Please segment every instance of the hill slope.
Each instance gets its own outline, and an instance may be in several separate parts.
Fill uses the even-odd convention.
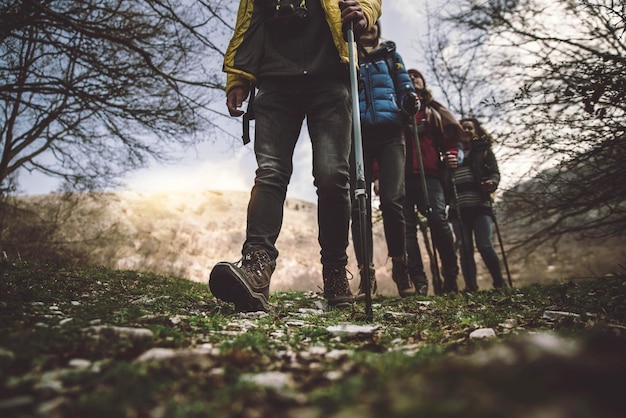
[[[48,236],[32,238],[40,246],[57,247],[62,257],[83,264],[177,276],[207,284],[211,269],[219,261],[238,261],[245,237],[246,213],[249,193],[241,192],[208,191],[200,192],[177,191],[159,192],[124,192],[72,195],[54,195],[22,197],[17,201],[19,205],[33,214],[21,218],[31,231],[34,225],[41,225],[39,229],[52,231]],[[322,285],[317,223],[316,204],[288,198],[285,204],[283,227],[276,245],[280,253],[270,291],[292,290],[297,291],[308,290],[315,291]],[[376,244],[374,257],[379,281],[379,290],[382,295],[398,294],[390,278],[391,263],[387,260],[382,225],[376,225],[374,232]],[[358,271],[351,243],[348,249],[349,261],[348,270],[356,277],[350,283],[355,293],[358,286]],[[46,252],[42,248],[31,250],[30,254],[34,257]],[[26,253],[23,249],[14,253]]]
[[[9,256],[16,257],[21,255],[29,259],[40,259],[44,255],[54,252],[54,257],[84,265],[100,265],[115,269],[126,269],[181,277],[206,284],[212,267],[219,261],[238,261],[245,236],[246,212],[249,194],[244,192],[206,191],[199,192],[179,191],[157,192],[128,192],[34,196],[17,198],[16,203],[22,210],[5,215],[1,247]],[[533,283],[569,280],[573,277],[598,276],[621,270],[618,264],[626,261],[626,249],[617,238],[604,244],[563,239],[559,246],[539,249],[525,259],[514,259],[511,253],[507,254],[515,287]],[[322,285],[319,246],[317,239],[317,213],[315,204],[296,200],[286,200],[283,227],[277,243],[280,254],[270,291],[315,291]],[[397,291],[390,277],[391,263],[388,259],[382,223],[374,225],[374,259],[380,295],[396,295]],[[479,255],[475,254],[479,272],[478,283],[481,289],[490,289],[491,280]],[[358,272],[353,249],[350,243],[348,269],[354,277],[350,286],[355,293],[359,283]],[[504,219],[500,219],[505,243],[513,239]],[[430,278],[429,261],[420,235],[423,262]],[[463,279],[459,275],[458,284],[463,288]]]

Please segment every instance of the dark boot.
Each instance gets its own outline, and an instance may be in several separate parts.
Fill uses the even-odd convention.
[[[459,268],[456,266],[448,267],[444,266],[442,273],[444,280],[442,292],[445,294],[448,293],[458,293],[457,277],[459,273]]]
[[[411,281],[412,281],[414,285],[416,290],[416,294],[421,295],[427,295],[428,291],[428,282],[427,278],[425,274],[420,274],[412,275],[410,274]]]
[[[496,288],[506,288],[507,286],[507,285],[503,280],[501,281],[494,281],[493,283],[493,287]]]
[[[215,265],[210,275],[209,286],[212,293],[218,299],[235,304],[235,309],[240,312],[263,311],[269,311],[269,289],[270,279],[275,267],[275,261],[271,260],[267,252],[260,250],[246,253],[238,263],[221,262]]]
[[[392,257],[392,279],[396,284],[399,293],[401,297],[406,297],[414,295],[416,291],[412,281],[411,281],[409,277],[407,264],[406,257]]]
[[[348,308],[352,306],[354,299],[349,286],[345,267],[324,267],[323,270],[324,295],[328,302],[328,304],[331,309],[336,308]]]
[[[374,267],[370,265],[368,269],[369,278],[370,282],[370,290],[371,298],[374,299],[376,295],[377,289],[377,284],[375,275],[375,271]],[[364,279],[361,273],[361,281],[360,281],[358,293],[355,299],[358,301],[365,300],[366,293],[365,292]],[[362,269],[359,268],[360,274]]]
[[[457,283],[456,278],[450,279],[452,278],[445,278],[444,276],[444,280],[442,292],[445,294],[450,293],[458,293],[458,287]]]
[[[479,291],[479,287],[476,285],[466,285],[462,292],[465,293],[474,293]]]

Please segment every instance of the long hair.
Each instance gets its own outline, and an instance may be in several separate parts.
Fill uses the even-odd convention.
[[[463,122],[470,122],[474,125],[476,132],[476,137],[471,139],[481,139],[487,141],[488,144],[491,144],[493,142],[492,137],[483,127],[478,120],[474,117],[468,117],[460,119],[460,124],[463,124]]]

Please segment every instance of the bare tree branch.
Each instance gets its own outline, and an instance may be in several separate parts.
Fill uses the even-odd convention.
[[[228,37],[223,36],[233,29],[226,22],[232,18],[233,6],[221,0],[171,2],[167,0],[87,0],[79,2],[56,0],[10,0],[0,5],[0,137],[2,145],[0,165],[0,183],[2,187],[20,171],[39,172],[65,179],[68,187],[80,190],[110,187],[125,173],[145,166],[150,159],[168,160],[173,149],[193,146],[219,128],[214,112],[209,107],[213,97],[222,96],[224,84],[220,66]]]
[[[447,91],[450,108],[465,116],[466,112],[486,122],[494,138],[513,155],[532,152],[534,169],[540,174],[502,194],[501,203],[505,223],[515,227],[517,239],[510,248],[532,250],[541,244],[558,241],[561,237],[600,238],[623,236],[626,232],[626,187],[621,179],[626,178],[623,160],[626,144],[626,8],[622,3],[609,0],[527,0],[493,1],[461,0],[431,16],[432,22],[429,26],[439,30],[429,36],[429,68],[442,89]]]

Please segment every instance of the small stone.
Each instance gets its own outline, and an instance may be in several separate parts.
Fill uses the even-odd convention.
[[[344,324],[327,327],[327,331],[333,335],[341,337],[354,337],[367,335],[371,335],[381,326],[377,325],[362,325]]]
[[[561,311],[557,311],[547,310],[548,311],[544,311],[543,316],[544,319],[555,321],[556,320],[568,318],[576,319],[580,318],[580,315],[574,313]]]
[[[155,361],[172,358],[176,356],[176,349],[156,347],[150,349],[139,356],[136,360],[138,362]]]
[[[518,323],[516,319],[513,318],[505,320],[503,323],[497,324],[501,327],[507,329],[512,329],[516,327],[517,327]]]
[[[280,372],[265,372],[267,373],[251,374],[243,375],[241,378],[243,381],[250,382],[258,386],[270,388],[278,390],[286,388],[290,386],[292,382],[291,375],[286,373]]]
[[[83,330],[86,332],[90,332],[98,334],[112,334],[122,338],[127,338],[134,341],[145,340],[150,340],[154,338],[154,333],[150,329],[144,328],[118,327],[119,326],[92,326]]]
[[[469,335],[470,340],[471,339],[481,339],[493,338],[497,337],[495,331],[491,328],[483,328],[475,330]]]
[[[59,322],[59,326],[62,326],[68,323],[73,321],[73,318],[66,318],[64,319]]]
[[[69,361],[68,365],[73,368],[78,369],[87,369],[91,367],[92,363],[91,361],[84,359],[73,359]]]

